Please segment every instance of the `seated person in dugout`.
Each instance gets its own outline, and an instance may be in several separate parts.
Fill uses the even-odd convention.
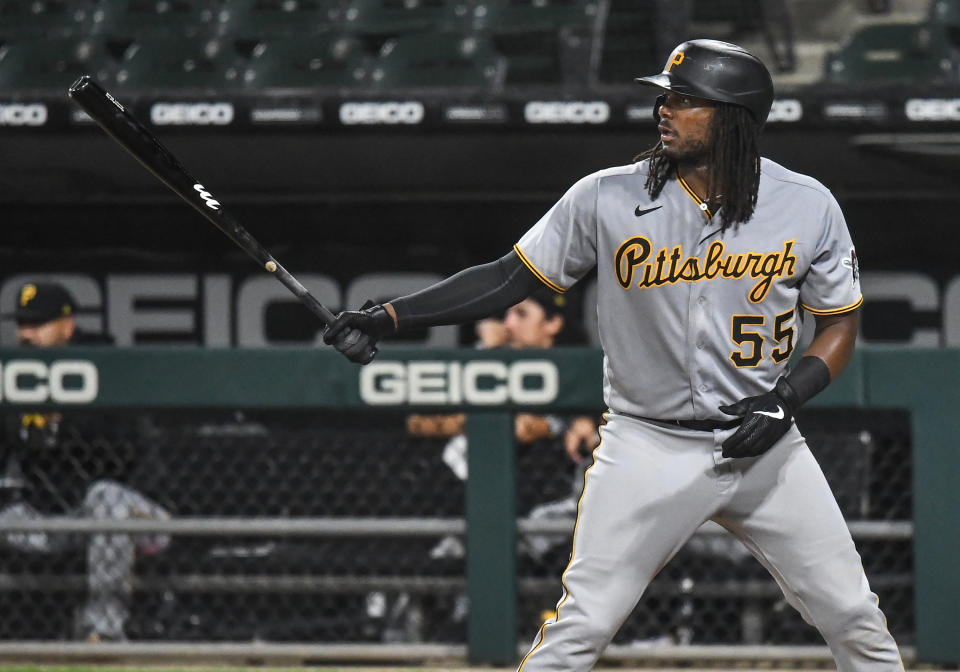
[[[57,455],[67,442],[71,420],[58,412],[6,413],[3,433],[0,437],[0,466],[5,467],[0,482],[0,525],[7,521],[38,520],[50,516],[102,519],[150,518],[164,520],[171,516],[164,508],[135,490],[109,478],[92,478],[97,470],[75,462],[77,455]],[[169,544],[169,536],[152,534],[145,535],[27,531],[0,532],[0,545],[31,554],[54,554],[85,547],[87,596],[75,617],[74,636],[87,641],[123,641],[126,637],[124,627],[129,617],[134,563],[137,556],[158,553]],[[25,283],[19,290],[14,315],[19,345],[29,347],[62,347],[78,344],[110,343],[110,338],[81,333],[76,324],[76,303],[72,295],[59,283]]]
[[[478,348],[550,348],[557,345],[582,343],[579,326],[570,319],[566,297],[544,287],[507,310],[502,320],[490,318],[477,323]],[[571,482],[571,492],[567,497],[535,506],[528,515],[532,519],[569,519],[571,527],[576,516],[576,503],[583,486],[583,472],[590,462],[586,457],[599,441],[596,419],[586,416],[542,415],[518,412],[515,416],[515,436],[518,443],[526,444],[542,439],[562,439],[565,452],[577,466]],[[460,480],[467,479],[467,439],[464,433],[466,418],[465,413],[429,415],[414,414],[407,418],[407,432],[414,436],[450,439],[444,447],[442,458]],[[533,559],[540,560],[553,546],[567,543],[569,534],[531,534],[524,537],[520,545]],[[430,554],[435,557],[462,557],[465,551],[462,540],[452,535],[442,539]]]

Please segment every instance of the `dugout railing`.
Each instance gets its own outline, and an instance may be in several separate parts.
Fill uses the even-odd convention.
[[[250,660],[383,660],[453,658],[499,664],[511,663],[528,643],[517,639],[518,598],[539,591],[557,591],[558,576],[518,577],[517,537],[531,533],[569,533],[569,523],[517,519],[516,446],[512,433],[513,411],[597,411],[600,397],[600,354],[595,350],[563,349],[535,352],[483,352],[464,350],[385,349],[373,366],[355,368],[328,350],[78,349],[56,351],[0,350],[3,412],[111,412],[246,409],[360,412],[373,419],[385,414],[418,410],[468,410],[467,435],[471,444],[486,449],[468,451],[469,477],[465,482],[463,516],[176,516],[169,520],[87,520],[60,516],[0,523],[0,532],[41,531],[89,534],[154,532],[196,538],[380,539],[466,535],[464,576],[251,576],[182,571],[136,579],[139,588],[232,592],[302,592],[399,591],[427,594],[466,591],[470,605],[463,642],[289,642],[137,641],[99,645],[19,639],[0,642],[0,655],[8,658],[147,655]],[[959,657],[950,616],[960,594],[960,575],[954,566],[960,545],[954,527],[960,516],[960,498],[955,487],[959,460],[954,449],[960,397],[947,378],[960,361],[958,351],[870,350],[859,352],[850,368],[812,405],[820,409],[897,409],[909,412],[911,520],[850,520],[850,527],[859,545],[876,540],[903,542],[913,551],[910,564],[895,571],[870,571],[875,590],[907,589],[914,618],[904,657],[931,662],[953,662]],[[827,659],[826,647],[805,644],[772,646],[762,643],[667,645],[614,641],[605,658],[774,658]],[[734,576],[723,581],[697,581],[688,600],[771,597],[776,585],[753,576]],[[33,576],[38,587],[82,589],[84,579],[74,563],[72,572]],[[0,591],[23,589],[30,576],[0,575]],[[684,593],[683,581],[675,587],[651,586],[652,593]],[[707,525],[697,537],[717,536]]]

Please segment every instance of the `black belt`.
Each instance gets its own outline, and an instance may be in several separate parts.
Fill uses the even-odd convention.
[[[688,429],[699,431],[725,430],[739,426],[743,420],[739,418],[727,421],[705,420],[665,420],[646,418],[639,418],[642,420],[648,420],[669,425],[674,425]]]

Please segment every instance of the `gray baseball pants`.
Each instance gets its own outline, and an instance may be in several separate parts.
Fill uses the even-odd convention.
[[[171,540],[168,535],[91,534],[32,532],[11,532],[0,535],[0,542],[22,551],[44,554],[57,553],[86,545],[88,597],[78,616],[78,631],[111,640],[125,639],[124,626],[130,614],[129,604],[133,587],[133,570],[136,553],[151,554],[166,548]],[[71,514],[76,517],[101,520],[138,518],[169,519],[170,514],[162,507],[137,491],[112,480],[98,480],[90,486],[80,507]],[[0,520],[36,520],[45,517],[25,501],[6,506],[0,513]]]
[[[521,672],[589,671],[655,576],[703,522],[713,519],[741,540],[778,583],[789,603],[824,636],[840,672],[900,672],[904,669],[897,648],[869,585],[847,526],[822,472],[795,425],[765,454],[757,458],[726,459],[721,456],[721,444],[734,430],[694,431],[609,412],[591,468],[586,473],[570,561],[562,577],[563,593],[554,617],[544,623],[519,668]]]

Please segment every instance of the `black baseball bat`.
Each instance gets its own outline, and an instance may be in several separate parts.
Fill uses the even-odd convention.
[[[188,173],[179,161],[117,100],[88,75],[83,75],[71,86],[68,93],[73,102],[86,112],[103,130],[132,155],[149,171],[218,228],[284,285],[313,313],[326,325],[331,324],[336,317],[324,306],[224,209],[206,188]]]

